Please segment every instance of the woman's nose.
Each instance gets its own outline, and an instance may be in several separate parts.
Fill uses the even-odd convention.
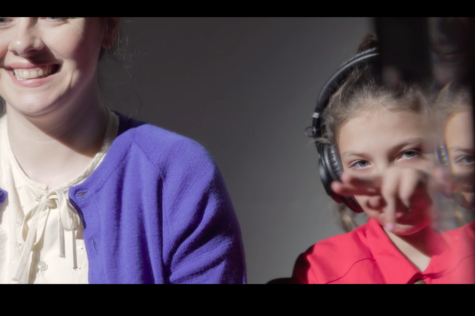
[[[44,43],[39,35],[39,31],[33,18],[18,18],[21,20],[16,24],[16,29],[13,35],[10,45],[10,50],[14,55],[23,57],[27,58],[33,56],[44,48]]]

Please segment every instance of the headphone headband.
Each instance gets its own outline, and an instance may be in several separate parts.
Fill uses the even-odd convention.
[[[370,62],[374,63],[378,55],[377,48],[372,48],[354,56],[343,64],[330,78],[323,87],[317,99],[316,107],[313,116],[311,129],[312,129],[310,137],[317,138],[323,136],[322,116],[324,111],[328,104],[331,97],[346,79],[350,72],[357,68]],[[331,183],[339,180],[343,169],[337,151],[334,146],[329,145],[316,142],[317,149],[319,154],[319,169],[320,177],[326,192],[331,197],[338,203],[344,203],[352,210],[359,213],[364,211],[352,196],[348,197],[338,196],[331,188]]]
[[[321,123],[323,113],[332,95],[341,85],[351,71],[360,66],[374,60],[378,55],[378,49],[375,47],[359,53],[344,63],[330,78],[326,83],[321,90],[317,100],[312,122],[312,132],[311,137],[315,138],[323,136],[323,130],[321,127]]]

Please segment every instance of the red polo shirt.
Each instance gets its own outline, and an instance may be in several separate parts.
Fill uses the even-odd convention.
[[[436,235],[438,253],[433,255],[427,268],[422,272],[407,259],[395,246],[378,223],[371,218],[367,223],[348,233],[332,237],[317,243],[299,256],[294,267],[292,279],[293,283],[308,284],[335,284],[339,283],[354,284],[362,283],[371,284],[411,284],[421,280],[426,284],[449,283],[475,283],[475,223],[471,223],[461,228]]]

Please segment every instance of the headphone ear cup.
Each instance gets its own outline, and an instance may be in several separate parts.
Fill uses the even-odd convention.
[[[342,199],[339,195],[335,194],[331,188],[331,183],[334,181],[338,181],[339,179],[335,174],[332,169],[332,162],[329,156],[330,156],[329,151],[330,153],[329,145],[325,144],[318,144],[319,160],[319,168],[320,178],[327,194],[334,200],[338,203],[343,203]]]
[[[343,173],[343,169],[340,158],[336,150],[335,146],[328,146],[327,155],[329,163],[331,167],[332,172],[336,181],[339,181],[341,178],[341,174]]]
[[[334,181],[340,181],[340,177],[343,171],[343,169],[340,158],[337,152],[335,147],[330,145],[322,144],[319,148],[320,158],[320,162],[319,166],[320,176],[325,189],[328,195],[334,200],[338,203],[344,203],[353,211],[360,214],[363,210],[358,203],[352,196],[346,197],[341,196],[335,193],[331,188],[331,183]]]

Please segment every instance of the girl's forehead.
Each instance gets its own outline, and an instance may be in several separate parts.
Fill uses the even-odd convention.
[[[464,140],[469,144],[473,138],[473,120],[472,113],[469,109],[464,111],[458,112],[451,115],[447,121],[445,129],[445,133],[446,141],[451,142],[455,141],[459,142],[463,142]]]
[[[359,128],[360,125],[363,128],[377,128],[384,127],[384,129],[391,128],[401,128],[408,126],[425,127],[429,121],[429,114],[421,112],[423,113],[408,110],[394,109],[390,109],[382,107],[375,107],[356,114],[349,118],[340,126],[340,130],[345,127],[352,129]]]
[[[377,109],[372,111],[368,111],[357,116],[350,118],[340,126],[337,136],[337,142],[340,149],[362,147],[360,148],[374,149],[411,139],[426,139],[430,133],[427,115],[411,111],[402,111],[380,110]]]

